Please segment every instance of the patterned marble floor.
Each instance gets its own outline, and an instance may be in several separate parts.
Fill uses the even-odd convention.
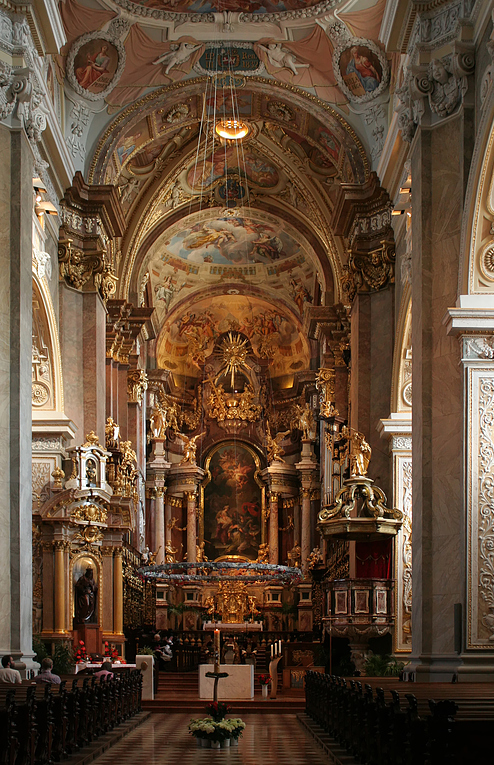
[[[322,750],[304,730],[294,715],[270,715],[252,714],[242,715],[247,726],[237,748],[217,750],[199,748],[186,728],[192,715],[188,714],[153,714],[151,718],[94,761],[94,765],[167,765],[171,763],[179,765],[261,765],[327,765],[329,761]]]

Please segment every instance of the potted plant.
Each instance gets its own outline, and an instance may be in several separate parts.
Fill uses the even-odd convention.
[[[65,643],[60,643],[55,648],[53,655],[53,673],[58,675],[69,674],[74,674],[75,670],[74,663],[74,655],[71,647]]]
[[[219,722],[225,718],[226,714],[230,711],[230,707],[225,703],[216,701],[206,706],[206,710],[208,714],[212,717],[215,722]]]
[[[267,698],[269,689],[268,687],[269,683],[271,680],[271,676],[269,675],[261,674],[258,679],[261,686],[262,698]]]

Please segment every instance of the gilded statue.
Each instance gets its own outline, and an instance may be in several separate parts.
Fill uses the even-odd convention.
[[[173,563],[177,562],[176,555],[178,551],[178,548],[174,548],[171,543],[172,542],[167,542],[165,548],[165,563],[170,564],[168,563]]]
[[[298,542],[296,540],[294,546],[287,554],[288,561],[288,565],[294,567],[300,567],[301,559],[301,548]]]
[[[205,543],[203,540],[201,543],[196,545],[196,558],[197,562],[206,562],[208,561],[208,557],[206,556],[204,551],[205,547]]]
[[[188,464],[197,465],[196,461],[197,441],[205,435],[205,431],[192,437],[188,437],[183,434],[178,434],[184,443],[184,449],[183,456],[179,464]]]
[[[256,562],[261,563],[269,563],[269,547],[268,543],[260,543],[258,550],[258,554]]]
[[[312,551],[307,557],[307,564],[310,570],[323,562],[321,553],[319,548],[317,547],[312,550]]]
[[[370,445],[365,439],[365,435],[344,425],[341,432],[342,437],[348,441],[350,448],[350,475],[353,477],[366,476],[372,452]]]
[[[157,402],[153,408],[150,420],[150,426],[152,437],[157,439],[165,437],[166,425],[166,420],[162,408]]]
[[[291,432],[289,430],[282,432],[276,434],[274,438],[272,436],[269,422],[267,419],[266,424],[266,445],[268,462],[271,463],[275,461],[284,462],[283,455],[286,453],[279,443]]]
[[[314,417],[311,409],[309,403],[305,403],[305,406],[296,405],[294,409],[295,417],[293,427],[302,431],[303,435],[303,440],[309,440],[313,439],[314,421]]]
[[[105,445],[106,449],[119,449],[119,428],[118,424],[114,421],[112,417],[108,417],[105,426]]]

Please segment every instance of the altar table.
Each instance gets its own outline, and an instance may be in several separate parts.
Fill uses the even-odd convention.
[[[251,665],[238,665],[222,664],[220,667],[220,672],[227,672],[229,676],[225,678],[220,678],[218,682],[218,700],[226,700],[230,701],[237,700],[254,699],[254,667]],[[214,664],[203,664],[199,666],[199,698],[213,700],[214,679],[206,677],[206,673],[214,671]]]

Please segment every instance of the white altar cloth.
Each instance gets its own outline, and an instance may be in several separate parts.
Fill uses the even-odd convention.
[[[220,678],[218,682],[218,700],[232,701],[237,700],[254,699],[254,667],[251,665],[230,665],[224,664],[220,666],[220,672],[227,672],[229,676],[225,678]],[[206,672],[213,672],[214,668],[214,664],[204,664],[199,666],[199,698],[204,699],[213,700],[214,679],[206,677]]]

